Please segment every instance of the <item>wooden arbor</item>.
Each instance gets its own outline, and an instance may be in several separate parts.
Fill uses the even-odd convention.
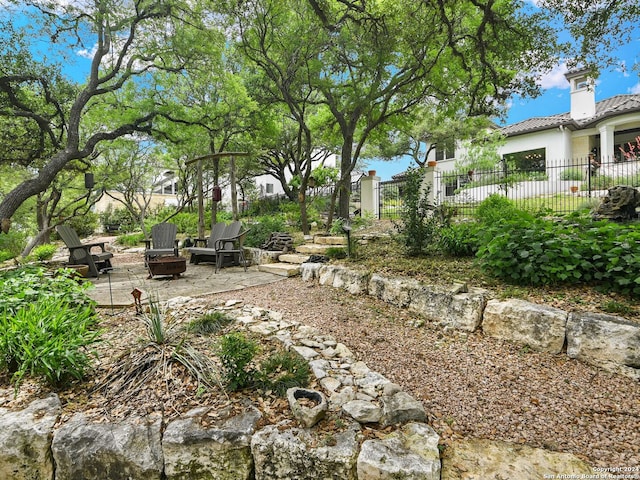
[[[197,167],[198,209],[198,238],[205,238],[204,211],[203,176],[203,160],[214,160],[214,170],[218,169],[217,163],[221,157],[230,157],[230,179],[231,201],[234,220],[237,220],[238,215],[237,210],[237,191],[235,177],[235,157],[240,157],[249,156],[249,152],[218,152],[201,156],[193,159],[186,162],[186,166],[196,162]],[[213,208],[212,213],[211,225],[215,224],[215,214],[217,209]],[[214,198],[215,190],[212,190],[212,203],[221,200]]]

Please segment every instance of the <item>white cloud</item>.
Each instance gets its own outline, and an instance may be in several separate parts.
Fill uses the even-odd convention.
[[[93,59],[97,50],[97,44],[95,44],[92,49],[88,50],[89,49],[82,49],[76,52],[81,57],[89,59]]]
[[[539,84],[543,90],[554,88],[565,89],[569,89],[570,87],[569,82],[566,80],[565,75],[568,69],[565,61],[561,64],[556,66],[549,72],[540,77]]]
[[[638,83],[628,89],[629,93],[634,94],[640,94],[640,83]]]

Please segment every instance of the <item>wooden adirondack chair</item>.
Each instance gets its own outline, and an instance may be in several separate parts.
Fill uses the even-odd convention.
[[[225,260],[230,258],[232,264],[239,264],[243,266],[246,273],[247,270],[247,263],[245,258],[243,246],[245,237],[249,230],[246,230],[233,237],[224,237],[216,242],[216,274],[221,269]]]
[[[195,244],[194,246],[187,249],[190,253],[190,263],[198,264],[201,261],[215,261],[215,257],[207,260],[208,255],[215,255],[215,251],[211,252],[215,244],[215,242],[223,236],[227,226],[225,223],[217,223],[213,225],[209,238],[203,239],[198,238],[194,240]]]
[[[56,230],[68,249],[70,254],[68,263],[73,265],[77,264],[89,266],[89,276],[98,277],[100,272],[107,270],[112,268],[111,261],[113,254],[105,250],[105,242],[99,242],[83,244],[74,229],[66,225],[58,225]],[[92,249],[98,249],[99,247],[100,251],[92,251]]]
[[[235,238],[240,232],[242,225],[240,221],[235,221],[227,225],[221,224],[215,224],[207,243],[207,247],[193,247],[188,249],[191,254],[191,263],[197,264],[201,262],[208,262],[217,263],[217,252],[216,245],[222,240]],[[217,225],[224,225],[222,229]]]
[[[145,240],[145,265],[148,265],[149,259],[161,256],[179,256],[177,234],[177,228],[175,224],[167,223],[159,223],[151,227],[151,239]]]

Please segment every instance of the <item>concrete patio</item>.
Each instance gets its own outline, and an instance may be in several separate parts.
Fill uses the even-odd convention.
[[[181,296],[197,297],[275,282],[287,278],[275,274],[259,271],[257,266],[249,267],[246,273],[242,267],[229,267],[221,269],[219,273],[215,273],[215,266],[211,264],[203,264],[195,265],[187,262],[187,270],[176,279],[170,276],[156,276],[149,278],[149,272],[145,267],[142,257],[139,262],[128,264],[118,264],[116,255],[113,271],[104,273],[97,278],[86,279],[95,286],[88,291],[88,295],[97,302],[100,307],[124,307],[134,305],[134,298],[132,292],[136,288],[142,292],[141,297],[142,304],[146,302],[150,296],[162,301]]]

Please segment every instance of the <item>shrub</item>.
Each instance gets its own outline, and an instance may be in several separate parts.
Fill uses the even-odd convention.
[[[5,309],[0,316],[0,366],[8,370],[17,387],[27,373],[35,377],[44,377],[51,385],[60,385],[72,378],[79,379],[84,377],[90,365],[90,357],[95,354],[86,348],[98,340],[100,333],[96,328],[98,321],[93,307],[88,305],[82,306],[74,305],[62,299],[54,301],[44,298],[40,298],[34,302],[24,305],[15,312]]]
[[[98,215],[93,212],[86,212],[85,214],[69,218],[65,222],[66,225],[68,225],[74,229],[80,238],[88,237],[94,233],[97,227],[98,223]]]
[[[328,258],[333,259],[343,259],[347,257],[347,251],[345,248],[339,247],[330,247],[326,250],[325,254]]]
[[[476,254],[480,246],[479,231],[481,227],[479,223],[475,222],[462,222],[452,224],[444,227],[440,230],[440,234],[438,242],[440,250],[447,255],[460,257],[473,256]]]
[[[50,260],[53,256],[57,250],[57,246],[52,244],[43,244],[45,245],[40,245],[34,248],[29,256],[37,261],[41,261]]]
[[[258,350],[257,344],[253,341],[247,338],[240,332],[234,332],[221,337],[218,348],[218,355],[221,361],[223,369],[223,377],[227,383],[227,387],[232,391],[239,390],[251,385],[254,381],[254,372],[249,366]]]
[[[580,181],[584,180],[585,175],[585,171],[583,169],[576,167],[571,167],[573,168],[568,168],[562,171],[560,175],[560,180],[571,181]]]
[[[413,256],[421,254],[436,243],[439,229],[443,226],[440,216],[435,214],[436,207],[428,203],[428,190],[422,188],[422,173],[420,169],[411,169],[407,171],[404,192],[404,200],[401,210],[401,222],[397,227],[406,247],[408,254]]]
[[[142,244],[145,238],[144,233],[140,232],[136,233],[132,233],[117,236],[116,242],[120,245],[132,247],[139,246],[137,245]]]
[[[520,217],[525,214],[515,206],[514,202],[504,196],[497,194],[492,194],[480,203],[477,208],[475,214],[477,220],[486,225],[491,225],[502,221]]]
[[[271,216],[266,216],[256,217],[251,224],[245,240],[245,245],[251,247],[259,247],[268,241],[270,233],[286,231],[285,218],[281,215],[273,215]]]
[[[26,245],[26,235],[15,229],[11,229],[7,234],[0,234],[0,262],[13,258],[18,257],[24,249]]]

